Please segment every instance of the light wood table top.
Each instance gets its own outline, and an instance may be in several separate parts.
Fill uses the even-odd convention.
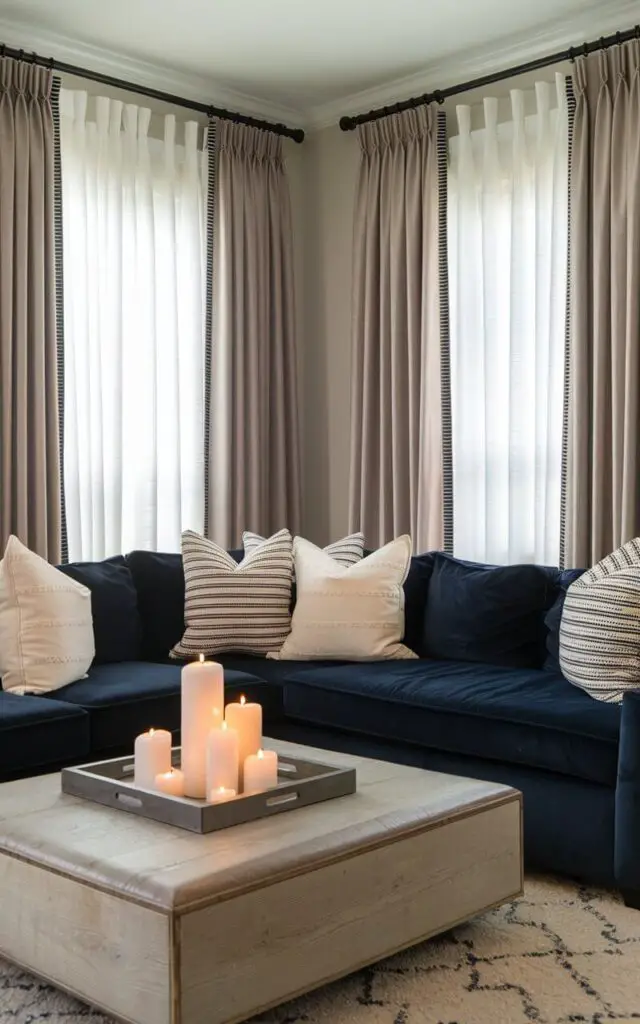
[[[0,851],[88,885],[148,907],[178,914],[227,899],[398,840],[514,799],[514,791],[504,786],[275,741],[267,745],[282,753],[352,767],[357,769],[357,793],[206,835],[198,835],[60,793],[60,774],[0,784]]]

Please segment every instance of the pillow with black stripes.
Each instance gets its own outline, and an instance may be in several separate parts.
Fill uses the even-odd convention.
[[[212,541],[192,531],[185,531],[182,536],[182,552],[185,582],[185,632],[181,641],[171,650],[171,657],[183,659],[226,652],[235,652],[262,655],[281,647],[290,632],[290,608],[293,570],[292,536],[286,528],[266,539],[238,564],[228,552]]]
[[[326,546],[323,551],[341,565],[347,567],[353,565],[362,560],[364,552],[364,535],[360,532],[356,532]],[[243,543],[245,555],[254,551],[265,539],[261,536],[246,530],[243,534]],[[294,537],[294,544],[300,538]],[[295,579],[295,568],[294,570],[294,581]]]
[[[620,703],[625,692],[640,689],[640,537],[623,545],[587,571],[568,588],[563,608],[560,629],[560,666],[565,677],[597,700]]]

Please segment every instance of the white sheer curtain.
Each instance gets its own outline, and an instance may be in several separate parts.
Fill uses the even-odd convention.
[[[97,559],[138,547],[178,551],[182,528],[204,529],[204,405],[203,401],[205,258],[205,156],[198,148],[198,125],[191,121],[179,128],[173,115],[159,119],[162,139],[150,137],[150,110],[104,97],[90,99],[85,92],[61,90],[61,139],[64,233],[65,334],[64,473],[70,559]]]
[[[557,564],[559,556],[562,430],[568,228],[568,119],[564,78],[557,74],[555,83],[537,82],[534,94],[512,90],[510,118],[500,124],[498,100],[484,100],[484,125],[473,131],[470,107],[457,107],[458,134],[450,139],[449,236],[454,484],[454,545],[458,556],[494,563],[529,561]]]

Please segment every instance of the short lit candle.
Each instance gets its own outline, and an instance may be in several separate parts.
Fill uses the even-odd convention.
[[[223,669],[220,664],[204,660],[204,655],[200,655],[199,661],[184,666],[181,676],[181,765],[185,778],[185,794],[189,797],[204,799],[207,791],[206,780],[206,762],[207,740],[211,725],[212,711],[217,711],[222,720],[224,701],[224,684]]]
[[[248,794],[260,792],[277,787],[278,779],[278,767],[277,754],[273,751],[258,750],[257,754],[248,756],[244,765],[244,793]]]
[[[237,791],[239,783],[239,752],[238,733],[225,721],[218,727],[212,728],[209,733],[207,743],[207,792],[220,788]]]
[[[238,702],[227,704],[225,711],[225,719],[230,729],[234,729],[238,735],[239,773],[239,788],[242,792],[243,784],[243,767],[248,756],[256,754],[261,747],[262,741],[262,709],[260,704],[246,701],[243,695]]]
[[[134,746],[134,785],[139,788],[146,789],[154,789],[156,776],[160,773],[167,772],[171,766],[171,753],[172,737],[170,731],[151,729],[136,738]]]
[[[184,776],[182,770],[171,768],[166,772],[158,774],[155,779],[155,788],[159,791],[165,794],[180,797],[184,795]]]
[[[232,788],[218,787],[212,789],[209,794],[208,803],[220,803],[227,802],[234,799],[236,796],[236,790]]]

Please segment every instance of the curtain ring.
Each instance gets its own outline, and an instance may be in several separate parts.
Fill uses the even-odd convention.
[[[583,52],[583,56],[586,57],[589,55],[590,51],[588,42],[585,41],[582,48]]]
[[[25,53],[24,49],[20,48],[18,55],[18,60],[24,62],[25,57]]]
[[[635,35],[636,39],[640,39],[640,24],[635,25]]]
[[[442,91],[436,89],[433,94],[433,99],[441,106],[444,102],[444,97]]]
[[[568,51],[568,57],[572,65],[573,64],[575,63],[576,56],[576,52],[574,48],[575,47],[570,47]]]
[[[620,31],[616,31],[616,46],[620,46],[622,42],[622,36]]]
[[[599,41],[599,46],[601,51],[604,51],[606,48],[606,43],[605,38],[606,37],[602,36]]]

